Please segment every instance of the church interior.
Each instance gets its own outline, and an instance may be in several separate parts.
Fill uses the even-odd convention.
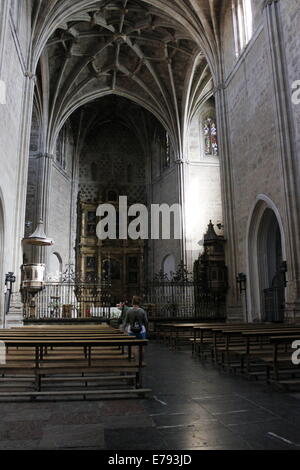
[[[298,0],[0,0],[0,287],[0,449],[15,450],[209,450],[294,450],[300,447],[300,92],[300,5]],[[144,330],[134,334],[129,312],[145,312]],[[100,236],[100,227],[112,228],[112,235]]]

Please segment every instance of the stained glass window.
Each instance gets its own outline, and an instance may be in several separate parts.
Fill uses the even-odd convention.
[[[218,155],[218,146],[217,133],[217,129],[215,121],[211,118],[207,118],[204,123],[203,131],[204,133],[204,137],[205,155],[219,156]]]

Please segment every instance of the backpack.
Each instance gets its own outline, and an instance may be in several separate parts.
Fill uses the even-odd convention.
[[[136,335],[140,334],[142,330],[142,324],[140,320],[139,320],[137,316],[135,316],[130,325],[131,332]]]

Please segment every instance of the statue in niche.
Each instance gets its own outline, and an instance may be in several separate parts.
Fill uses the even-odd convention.
[[[102,266],[102,274],[105,279],[115,280],[119,280],[120,278],[120,263],[117,261],[113,259],[108,259],[103,261]]]

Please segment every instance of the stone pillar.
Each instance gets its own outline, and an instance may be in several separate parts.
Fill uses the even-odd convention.
[[[285,199],[284,204],[285,214],[283,214],[285,230],[287,260],[287,269],[286,316],[287,320],[292,320],[300,317],[300,207],[299,172],[293,136],[293,118],[290,86],[287,74],[286,65],[286,58],[283,43],[283,36],[280,11],[280,0],[265,0],[264,9],[264,22],[267,40],[271,77],[274,91],[273,96],[273,103],[276,120],[276,130],[278,150],[278,156],[281,168],[284,187],[284,195]]]
[[[185,167],[184,169],[185,164],[182,158],[178,158],[175,162],[176,166],[176,170],[177,186],[179,193],[178,202],[181,207],[181,232],[180,249],[180,253],[181,261],[186,264],[187,260],[186,257],[187,253],[186,249],[187,249],[186,245],[185,220]]]
[[[215,94],[217,121],[220,151],[221,188],[222,194],[222,200],[224,220],[224,234],[227,241],[226,246],[226,264],[228,268],[228,274],[229,290],[227,296],[227,322],[242,321],[246,319],[246,311],[245,306],[237,288],[236,279],[237,273],[244,270],[238,264],[237,246],[236,239],[234,212],[234,200],[232,174],[230,155],[230,143],[226,96],[225,86],[221,83],[215,88]]]
[[[79,155],[77,147],[75,153],[73,150],[72,173],[71,200],[70,215],[70,226],[69,231],[70,235],[69,242],[69,263],[76,265],[76,253],[75,249],[77,233],[77,216],[78,194],[79,168]]]
[[[42,219],[44,223],[44,228],[46,235],[49,227],[48,223],[49,211],[49,203],[51,183],[51,175],[53,156],[47,153],[42,153],[39,157],[38,183],[37,196],[37,206],[38,220]],[[36,247],[35,258],[35,262],[44,263],[47,265],[49,260],[49,250],[44,247]]]
[[[4,0],[0,2],[0,108],[2,113],[6,102],[6,93],[7,85],[4,80],[3,74],[4,56],[7,34],[7,29],[9,22],[10,0]],[[1,247],[0,280],[0,325],[2,323],[4,315],[4,280],[5,278],[3,258],[4,256],[4,241],[1,236]],[[3,227],[1,227],[1,232],[4,227],[3,213],[1,214],[1,224],[3,224]]]
[[[18,189],[18,196],[16,202],[16,209],[14,219],[14,228],[13,237],[14,241],[13,258],[13,266],[12,270],[16,276],[16,282],[13,286],[13,290],[11,299],[10,308],[5,320],[6,327],[17,326],[22,326],[23,322],[23,307],[20,290],[21,280],[21,275],[20,268],[22,264],[22,257],[23,257],[21,240],[23,239],[24,235],[26,200],[28,170],[29,148],[32,111],[34,86],[34,82],[32,74],[28,74],[25,81],[23,98],[22,113],[23,118],[21,122],[20,131],[19,166],[16,178],[16,186]]]

